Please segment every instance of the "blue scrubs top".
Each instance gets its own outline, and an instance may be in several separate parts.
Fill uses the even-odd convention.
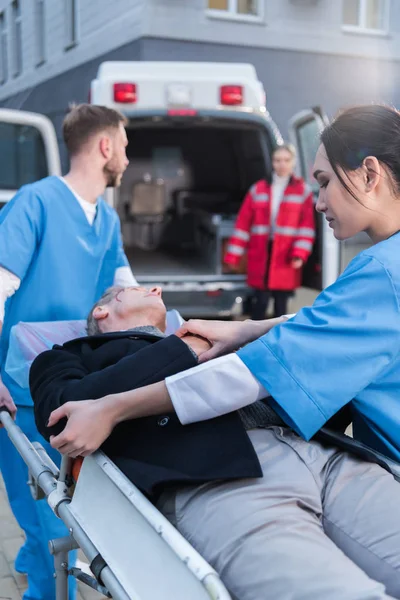
[[[344,404],[352,402],[354,437],[395,460],[400,459],[400,234],[399,233],[361,253],[352,261],[336,282],[321,293],[311,307],[302,309],[293,319],[273,329],[267,334],[239,351],[238,355],[254,375],[273,397],[272,405],[287,424],[308,441]]]
[[[0,212],[0,265],[21,278],[20,289],[6,302],[4,323],[0,341],[2,366],[7,352],[11,327],[20,321],[48,321],[85,319],[93,304],[113,282],[116,269],[128,264],[122,245],[119,220],[116,212],[99,198],[94,224],[90,225],[82,208],[68,187],[57,177],[52,176],[30,185],[24,186]],[[18,404],[32,404],[28,393],[21,394],[7,374],[2,371],[3,380]]]

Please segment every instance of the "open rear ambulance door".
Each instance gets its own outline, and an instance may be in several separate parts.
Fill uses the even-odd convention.
[[[38,180],[50,175],[60,175],[61,171],[59,151],[55,130],[53,125],[49,119],[43,115],[23,111],[8,109],[0,109],[0,205],[9,201],[21,186]]]
[[[320,144],[320,133],[329,122],[327,116],[320,108],[316,107],[302,111],[293,116],[289,123],[289,138],[296,148],[298,153],[297,174],[303,178],[313,190],[316,202],[318,192],[318,185],[313,176],[313,166],[317,150]],[[333,233],[323,215],[316,213],[316,224],[317,234],[312,254],[303,271],[303,286],[314,289],[320,290],[335,282],[340,272],[340,243],[334,238]]]

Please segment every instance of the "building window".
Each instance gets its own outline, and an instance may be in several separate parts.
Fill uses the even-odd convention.
[[[343,0],[343,29],[353,31],[363,31],[373,33],[387,33],[389,22],[389,9],[390,0]]]
[[[78,42],[78,34],[77,30],[78,20],[78,0],[65,0],[65,13],[66,35],[66,40],[65,49],[69,49],[75,46]]]
[[[7,37],[6,20],[5,13],[1,11],[0,16],[0,84],[4,84],[8,78],[8,48]]]
[[[44,0],[36,0],[35,12],[36,38],[36,65],[39,66],[45,62],[45,11]]]
[[[263,17],[262,8],[263,0],[207,0],[208,13],[214,16],[237,19],[250,20],[259,20]]]
[[[12,20],[13,28],[12,33],[13,63],[13,76],[15,77],[19,76],[22,72],[22,26],[21,7],[20,0],[13,0],[11,7],[12,9]]]

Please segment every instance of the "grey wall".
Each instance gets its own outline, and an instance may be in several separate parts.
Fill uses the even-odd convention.
[[[332,117],[340,107],[350,104],[382,101],[400,106],[400,62],[305,52],[263,48],[257,48],[210,43],[144,38],[122,46],[27,90],[0,101],[1,106],[35,111],[46,114],[52,119],[60,137],[60,125],[70,102],[86,102],[91,80],[95,77],[99,64],[105,60],[169,60],[247,62],[254,64],[267,92],[267,107],[285,137],[287,133],[287,123],[292,115],[302,109],[320,104]],[[66,164],[65,151],[60,143],[64,168]]]
[[[66,48],[66,2],[62,0],[45,0],[45,62],[38,67],[36,49],[38,32],[37,25],[35,0],[20,0],[22,20],[22,42],[23,66],[22,73],[16,77],[10,76],[6,82],[0,86],[0,99],[8,98],[23,90],[29,89],[72,69],[91,61],[98,56],[142,37],[144,24],[149,0],[80,0],[77,4],[78,13],[77,26],[77,45]],[[4,12],[8,46],[8,62],[12,64],[13,52],[13,34],[11,0],[0,0],[0,10]]]
[[[45,114],[50,117],[56,128],[60,146],[61,158],[64,170],[66,169],[68,164],[65,150],[61,135],[61,124],[70,103],[79,103],[88,101],[90,82],[95,78],[99,64],[104,60],[142,60],[141,50],[142,41],[136,40],[88,62],[44,82],[34,87],[1,101],[0,106],[4,107],[31,111]]]
[[[144,36],[155,38],[230,44],[234,45],[302,51],[313,51],[328,54],[393,59],[400,59],[400,0],[389,0],[390,10],[388,28],[384,33],[348,32],[342,26],[342,0],[312,0],[308,2],[295,2],[291,0],[260,0],[263,7],[263,14],[259,20],[251,22],[236,18],[226,18],[221,10],[218,17],[206,10],[207,0],[148,0],[146,18],[143,29]]]
[[[172,40],[143,39],[142,60],[169,60],[249,62],[255,65],[259,77],[263,82],[267,95],[267,107],[284,135],[286,135],[286,125],[291,116],[298,111],[311,106],[320,105],[332,116],[344,105],[382,101],[400,106],[400,61],[390,61],[305,52],[263,48],[257,48],[210,43],[185,42]]]
[[[247,49],[290,51],[328,55],[369,58],[383,60],[400,60],[400,0],[388,0],[390,5],[390,17],[387,30],[383,32],[347,31],[342,27],[342,0],[311,0],[307,2],[296,2],[292,0],[259,0],[264,9],[259,19],[228,18],[224,11],[209,13],[206,0],[80,0],[77,4],[78,13],[77,26],[77,44],[73,47],[66,47],[66,0],[45,0],[45,63],[37,65],[37,40],[39,31],[35,12],[36,0],[21,0],[23,69],[21,74],[15,77],[11,75],[0,87],[0,100],[8,98],[87,63],[96,58],[139,39],[170,40],[211,44],[210,48],[221,43],[233,50],[240,48]],[[0,11],[4,11],[8,45],[8,62],[13,63],[13,34],[11,0],[0,0]]]

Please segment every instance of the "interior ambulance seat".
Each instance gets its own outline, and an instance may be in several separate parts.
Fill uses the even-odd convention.
[[[127,207],[127,216],[135,228],[134,235],[136,245],[145,250],[152,250],[157,248],[160,244],[167,220],[168,215],[167,210],[167,198],[164,180],[157,180],[154,182],[138,182],[133,185]]]

